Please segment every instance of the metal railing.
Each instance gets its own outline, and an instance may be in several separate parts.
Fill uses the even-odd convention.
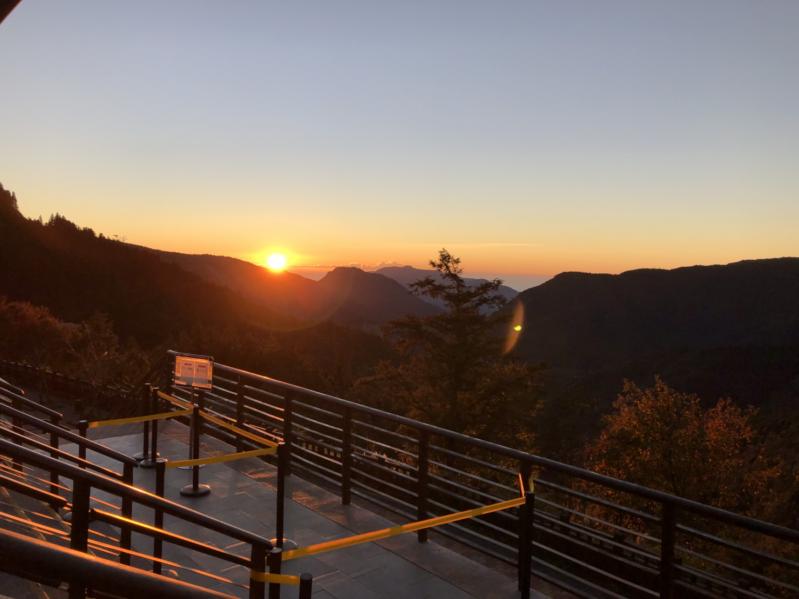
[[[511,498],[518,472],[534,474],[535,497],[532,557],[534,575],[582,597],[786,597],[799,595],[799,532],[511,448],[215,362],[213,390],[203,393],[205,408],[244,429],[286,444],[292,469],[339,493],[345,505],[355,496],[412,521]],[[518,567],[520,587],[526,579],[523,530],[517,514],[507,511],[443,527],[437,532]],[[208,431],[240,449],[250,443],[220,427],[208,426]],[[188,399],[190,392],[176,385],[170,392]],[[420,542],[427,540],[426,530],[418,532]]]
[[[58,413],[8,390],[9,384],[0,393],[0,416],[0,438],[0,453],[13,464],[0,463],[0,486],[49,504],[54,508],[67,510],[70,524],[69,542],[72,548],[81,551],[98,548],[89,541],[91,521],[103,522],[119,529],[118,557],[124,565],[130,564],[131,556],[148,557],[131,549],[131,532],[152,537],[152,571],[160,575],[164,563],[177,565],[163,559],[163,543],[175,544],[249,569],[248,585],[251,597],[263,597],[266,582],[272,598],[279,596],[280,584],[299,584],[301,598],[310,597],[312,590],[312,575],[278,576],[280,546],[275,547],[266,539],[164,499],[165,489],[165,463],[152,462],[157,466],[155,495],[132,486],[135,459],[86,438],[87,425],[114,424],[119,421],[92,422],[81,421],[78,434],[7,405],[13,399],[31,410],[53,415]],[[233,541],[250,545],[250,558],[164,529],[164,515],[172,516],[221,534]],[[86,458],[87,450],[122,463],[123,471],[119,473]],[[153,525],[132,519],[134,503],[154,510]],[[278,539],[283,539],[283,493],[278,493],[276,527]],[[92,494],[93,489],[121,497],[121,507]],[[82,597],[86,587],[85,580],[80,584],[73,582],[71,596]],[[78,456],[59,447],[59,439],[73,443]],[[33,470],[50,474],[50,482],[33,474]],[[156,391],[148,386],[144,394],[152,400]],[[90,506],[91,501],[110,507],[111,511]],[[50,433],[50,439],[34,433],[31,428]],[[15,521],[13,516],[0,512],[1,519]],[[109,552],[108,543],[100,545],[102,551]],[[210,573],[203,573],[217,580],[225,580]],[[143,421],[141,417],[121,419]],[[279,487],[285,478],[279,474]],[[196,421],[197,408],[192,411]],[[283,449],[276,446],[269,450]]]
[[[147,596],[171,599],[231,598],[231,596],[196,585],[158,575],[103,559],[13,532],[0,529],[0,570],[50,586],[57,586],[63,581],[72,581],[74,586],[82,581],[90,583],[94,596],[120,596],[120,589],[124,589],[127,596],[143,597]]]
[[[162,552],[164,543],[172,543],[247,568],[249,584],[249,597],[264,598],[265,583],[251,578],[249,572],[265,572],[267,555],[274,550],[268,539],[224,522],[155,494],[77,465],[66,463],[7,440],[0,438],[0,453],[20,463],[39,470],[58,473],[60,477],[71,482],[69,508],[71,514],[69,536],[70,548],[84,553],[92,547],[89,538],[91,521],[104,522],[120,529],[119,559],[122,564],[129,564],[132,553],[130,545],[130,533],[134,532],[151,537],[153,541],[153,550],[151,555],[153,572],[159,574],[163,565]],[[191,538],[168,531],[163,528],[164,516],[169,516],[222,535],[231,541],[243,543],[249,547],[249,556],[243,556]],[[19,480],[8,483],[0,478],[0,484],[46,502],[59,502],[66,507],[66,499]],[[123,506],[120,514],[91,506],[93,489],[121,498]],[[155,526],[132,519],[129,508],[135,505],[153,510]],[[92,579],[72,580],[70,597],[83,597]],[[159,482],[163,494],[163,470]],[[147,554],[136,553],[137,556],[147,558]]]

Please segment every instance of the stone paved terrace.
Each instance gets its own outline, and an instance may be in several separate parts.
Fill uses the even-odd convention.
[[[432,534],[429,543],[418,543],[414,533],[283,563],[285,573],[311,572],[314,577],[314,597],[347,599],[432,598],[519,598],[514,568],[485,556],[469,556],[468,551]],[[204,498],[184,498],[178,492],[192,478],[189,471],[168,468],[166,474],[166,496],[226,522],[270,538],[274,536],[276,469],[260,460],[252,459],[209,465],[201,469],[200,480],[211,485],[212,493]],[[293,474],[287,479],[286,536],[302,546],[398,524],[369,510],[354,499],[351,506],[341,506],[339,497]],[[164,547],[164,558],[231,579],[241,585],[239,589],[187,570],[165,566],[164,570],[185,580],[246,597],[246,569],[166,543]],[[141,432],[130,426],[92,430],[90,436],[128,455],[141,450]],[[162,456],[174,459],[186,459],[188,451],[188,428],[171,420],[160,427],[159,450]],[[248,546],[229,544],[231,540],[166,516],[166,529],[216,544],[240,555],[248,555]],[[231,453],[231,446],[205,435],[200,455]],[[155,470],[136,468],[135,484],[153,490]],[[535,579],[534,586],[546,594],[534,591],[536,599],[567,596]],[[134,549],[151,555],[151,539],[133,534]],[[152,511],[139,507],[134,512],[135,518],[152,523]],[[116,536],[117,530],[95,522],[92,530]],[[283,586],[282,597],[297,597],[296,587]],[[150,567],[142,558],[133,558],[133,565]],[[89,458],[102,463],[104,459],[89,452]],[[118,505],[117,498],[104,497]]]

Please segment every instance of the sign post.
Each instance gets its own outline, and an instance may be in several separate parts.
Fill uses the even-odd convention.
[[[198,410],[202,409],[204,391],[213,389],[213,358],[209,356],[203,356],[186,354],[175,356],[174,385],[191,388],[194,409],[191,420],[191,428],[189,452],[189,459],[198,459],[201,431],[201,421]],[[199,465],[190,466],[192,473],[192,483],[181,489],[181,495],[193,497],[203,496],[210,492],[210,487],[205,484],[199,484]],[[195,390],[199,390],[199,401],[195,401]]]

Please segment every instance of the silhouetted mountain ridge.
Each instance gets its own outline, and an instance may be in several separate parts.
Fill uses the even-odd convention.
[[[364,323],[379,324],[408,315],[428,316],[441,312],[439,308],[411,294],[403,285],[381,274],[369,273],[355,267],[338,267],[327,273],[319,282],[320,293],[323,309],[335,307],[331,315],[334,320],[352,324]]]
[[[684,267],[671,270],[641,269],[614,275],[565,272],[540,285],[518,295],[525,308],[525,326],[515,352],[528,359],[545,361],[557,367],[582,370],[604,369],[652,354],[678,350],[698,350],[725,347],[799,345],[799,257],[760,260],[748,260],[726,265]]]
[[[192,255],[152,250],[163,260],[177,265],[211,282],[228,287],[246,298],[275,312],[308,322],[332,321],[353,326],[372,328],[407,315],[425,316],[437,313],[439,309],[412,294],[404,287],[390,278],[351,267],[337,267],[317,282],[289,272],[275,273],[251,263],[233,258],[208,255]]]
[[[208,282],[172,264],[167,264],[146,250],[97,235],[90,229],[80,228],[58,214],[46,222],[25,218],[18,210],[10,194],[0,191],[0,293],[10,298],[48,307],[59,318],[72,322],[84,320],[98,312],[109,314],[119,335],[149,345],[192,328],[198,324],[224,326],[236,323],[249,323],[257,327],[283,328],[289,325],[285,318],[247,301],[228,289]]]

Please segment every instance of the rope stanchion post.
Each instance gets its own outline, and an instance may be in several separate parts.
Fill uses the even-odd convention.
[[[299,599],[311,599],[312,595],[312,584],[313,578],[310,573],[303,573],[300,575],[299,594]]]
[[[160,536],[153,537],[153,572],[157,574],[161,574],[162,570],[163,540]],[[165,492],[165,478],[166,462],[159,462],[155,464],[156,472],[155,494],[163,499]],[[159,529],[163,528],[164,515],[162,509],[156,508],[154,511],[154,526]]]
[[[280,574],[282,566],[282,549],[278,547],[273,547],[267,555],[267,563],[269,574]],[[280,599],[280,584],[276,582],[269,582],[268,589],[269,587],[268,599]]]
[[[427,518],[428,500],[429,468],[429,433],[426,431],[420,431],[418,452],[417,491],[417,520],[421,521]],[[424,544],[428,539],[428,533],[427,529],[417,531],[417,541]]]
[[[143,423],[143,444],[142,451],[133,455],[133,458],[141,462],[150,458],[150,453],[149,444],[150,434],[149,430],[150,424],[148,420]],[[150,399],[150,384],[148,383],[144,385],[142,394],[141,407],[141,415],[146,414],[149,408]]]
[[[145,422],[148,426],[149,432],[149,454],[140,462],[140,466],[144,468],[151,468],[162,462],[166,461],[166,458],[161,457],[158,448],[158,420],[157,416],[158,404],[158,394],[159,388],[148,385],[149,389],[148,406],[148,410],[153,417],[152,419]]]
[[[284,542],[285,531],[284,527],[285,519],[285,482],[287,462],[287,453],[285,443],[280,443],[277,448],[277,460],[278,464],[277,473],[276,514],[276,533],[275,544],[282,549]]]
[[[341,501],[343,505],[349,505],[351,501],[351,481],[352,459],[352,409],[346,406],[343,413],[342,436],[342,465],[341,488]]]
[[[157,461],[160,456],[158,449],[158,420],[153,420],[151,427],[151,447],[152,459]],[[158,413],[158,397],[157,395],[158,387],[151,387],[149,396],[150,408],[150,413]]]
[[[190,460],[199,460],[200,446],[201,422],[200,413],[201,405],[194,404],[191,415],[191,429]],[[180,492],[181,495],[189,497],[200,497],[209,494],[211,490],[208,485],[199,483],[199,464],[195,464],[191,466],[192,472],[192,483],[183,487]],[[202,398],[202,393],[199,397]]]
[[[267,546],[253,542],[251,549],[251,557],[250,561],[251,573],[249,592],[249,599],[264,599],[265,595],[265,583],[251,574],[254,572],[264,572],[266,568],[266,564]]]
[[[522,462],[519,469],[520,484],[525,500],[519,509],[519,527],[518,574],[518,585],[522,599],[529,599],[531,588],[531,576],[534,518],[534,492],[530,485],[531,469],[530,463]]]

